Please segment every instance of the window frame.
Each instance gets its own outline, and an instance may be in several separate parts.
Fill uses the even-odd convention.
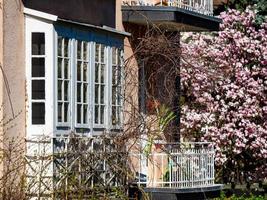
[[[26,92],[25,90],[26,98],[25,106],[26,110],[26,136],[28,137],[42,135],[51,135],[52,132],[53,134],[55,121],[54,120],[54,111],[53,107],[54,103],[54,67],[54,34],[55,30],[52,21],[45,20],[31,16],[25,15],[25,76]],[[44,111],[45,113],[44,120],[45,124],[33,124],[32,121],[32,81],[32,33],[44,33],[45,44],[44,55],[44,75],[43,79],[45,82],[44,90],[45,98],[40,101],[45,103]],[[40,100],[35,100],[33,101],[37,102]]]
[[[70,115],[71,117],[72,107],[72,82],[72,75],[71,77],[72,72],[71,72],[73,67],[72,60],[72,47],[73,43],[72,39],[68,38],[69,42],[69,47],[68,51],[69,57],[68,56],[69,62],[69,70],[68,74],[69,76],[69,80],[68,78],[69,85],[68,89],[69,97],[68,101],[66,101],[64,99],[64,95],[65,91],[61,89],[61,94],[62,98],[61,100],[63,105],[65,104],[63,103],[67,102],[69,103],[68,114],[67,112],[68,120],[67,122],[59,122],[58,119],[58,102],[59,104],[58,95],[58,50],[58,41],[59,37],[56,33],[55,44],[55,95],[55,114],[56,126],[59,127],[71,127],[71,120],[72,122]],[[63,68],[65,67],[63,66],[61,66],[61,74],[63,71],[63,74],[61,78],[62,80],[60,81],[64,82],[64,74],[65,72]],[[61,57],[62,60],[65,59],[64,52],[63,50],[63,53]],[[65,109],[62,107],[63,111]],[[64,115],[64,111],[63,112],[61,111]]]
[[[41,32],[33,31],[31,33],[31,56],[30,75],[30,85],[31,91],[28,92],[31,93],[29,101],[30,101],[30,108],[31,113],[30,124],[33,126],[42,126],[46,124],[46,120],[45,113],[44,114],[44,123],[33,123],[33,104],[44,104],[44,109],[46,110],[46,88],[46,48],[46,36],[45,32]],[[34,33],[39,33],[43,34],[44,40],[44,54],[33,54],[32,51],[33,41],[32,43],[33,35]],[[33,59],[39,59],[42,58],[44,59],[44,76],[34,76],[34,77],[32,76],[33,70]],[[33,81],[44,81],[44,98],[33,98]]]
[[[74,57],[75,63],[76,68],[79,65],[77,64],[79,61],[82,62],[84,64],[84,59],[80,59],[78,62],[77,54],[78,50],[78,43],[79,41],[83,43],[86,42],[88,47],[88,53],[87,51],[88,60],[86,61],[85,62],[87,62],[87,82],[85,82],[88,86],[87,87],[87,123],[78,123],[77,118],[78,113],[77,110],[78,101],[77,100],[77,82],[78,84],[77,75],[77,68],[74,69],[75,73],[73,75],[75,81],[74,85],[76,93],[75,94],[75,128],[79,128],[90,129],[90,119],[91,117],[89,113],[90,113],[90,104],[91,98],[90,100],[91,92],[91,87],[92,83],[90,75],[92,62],[92,58],[90,57],[92,54],[91,42],[79,40],[74,40],[75,45],[74,49],[75,49]],[[84,106],[85,103],[83,101],[84,96],[82,95],[80,104]],[[84,80],[79,81],[83,84],[84,84]],[[83,79],[83,77],[81,74],[81,79]],[[84,55],[83,53],[82,51],[82,55]],[[83,47],[82,50],[83,52]],[[82,112],[83,114],[83,109]],[[81,120],[82,122],[82,117]]]
[[[95,57],[96,56],[95,53],[93,58],[94,62],[94,68],[92,72],[94,76],[94,79],[92,80],[93,94],[93,103],[92,101],[93,107],[93,116],[92,114],[93,128],[96,129],[108,129],[108,121],[107,116],[108,112],[107,111],[109,106],[108,103],[108,99],[109,93],[108,95],[109,89],[108,87],[109,83],[109,64],[108,57],[109,59],[108,52],[108,46],[107,46],[104,44],[93,42],[94,43],[93,48],[94,52],[96,52],[96,46],[97,44],[102,45],[104,45],[104,63],[100,62],[99,65],[105,64],[104,73],[104,81],[105,82],[101,83],[101,65],[98,72],[99,73],[98,76],[99,81],[98,82],[99,87],[98,92],[99,96],[98,103],[100,104],[96,104],[99,106],[99,122],[101,121],[101,115],[100,117],[101,111],[101,106],[104,106],[103,123],[103,124],[100,123],[95,123],[95,105],[96,107],[95,98],[95,94],[96,96],[95,89],[95,84],[96,86],[95,77],[96,77],[95,72],[95,68],[96,64]],[[101,103],[101,86],[104,85],[104,97],[102,105]],[[101,59],[101,52],[99,56],[100,61]],[[101,45],[100,47],[100,53],[101,51]]]
[[[120,45],[116,44],[102,43],[94,38],[87,39],[85,40],[71,36],[62,35],[55,30],[55,75],[55,112],[56,123],[55,127],[57,132],[64,132],[64,130],[68,130],[83,134],[85,133],[93,135],[98,135],[103,133],[103,131],[109,132],[113,130],[122,130],[122,124],[119,126],[112,126],[111,120],[111,113],[112,103],[110,98],[112,93],[110,86],[112,82],[112,62],[112,47],[114,46],[119,49],[120,49],[123,54],[123,40],[121,40]],[[71,83],[70,90],[71,97],[70,102],[70,114],[69,123],[62,123],[58,122],[58,85],[57,81],[58,73],[57,75],[58,67],[58,37],[66,38],[67,37],[71,38],[71,43],[70,47],[71,55],[70,61],[71,65],[70,80]],[[78,41],[82,42],[86,42],[88,46],[88,50],[87,54],[88,58],[88,68],[87,72],[88,80],[88,92],[87,90],[88,104],[87,112],[88,124],[81,124],[77,122],[77,67],[78,62],[77,57],[78,49]],[[105,66],[104,73],[104,83],[105,87],[104,92],[104,124],[96,124],[95,121],[95,68],[96,61],[95,60],[95,52],[96,44],[100,44],[104,46],[104,62]],[[123,104],[120,115],[122,119]],[[123,65],[122,68],[123,71]]]
[[[121,130],[123,127],[123,121],[122,123],[124,106],[123,100],[124,92],[124,50],[121,48],[116,47],[111,47],[111,71],[111,76],[109,85],[111,85],[110,94],[111,92],[110,101],[111,106],[110,111],[110,119],[111,129],[116,130]],[[113,68],[115,65],[118,71],[118,66],[120,69],[120,75],[119,73],[120,79],[120,84],[116,86],[119,87],[120,87],[120,94],[118,94],[116,91],[115,104],[113,104],[113,86],[115,87],[113,83]],[[119,123],[113,124],[112,120],[113,120],[112,110],[114,106],[116,110],[115,113],[119,110],[116,109],[120,109],[119,113],[119,117],[120,119]],[[112,54],[113,48],[117,49],[116,50],[116,64],[113,64],[113,60]],[[120,98],[120,103],[119,105],[117,101],[118,95],[122,96]],[[117,92],[117,87],[116,90]]]

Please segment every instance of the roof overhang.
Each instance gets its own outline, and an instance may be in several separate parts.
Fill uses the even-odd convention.
[[[55,15],[50,14],[32,9],[26,8],[25,6],[24,10],[24,14],[27,16],[29,16],[40,19],[53,22],[54,23],[59,23],[61,22],[75,25],[90,28],[95,29],[97,30],[111,32],[111,33],[127,37],[131,36],[131,34],[127,32],[118,30],[107,26],[98,26],[90,24],[77,22],[75,21],[70,20],[62,19]]]
[[[206,15],[180,8],[176,7],[158,6],[122,6],[122,15],[124,23],[130,23],[142,25],[155,24],[164,29],[171,31],[218,31],[220,23],[221,23],[221,19],[212,16]]]

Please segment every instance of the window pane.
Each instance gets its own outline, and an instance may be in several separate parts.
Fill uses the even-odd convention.
[[[78,104],[77,107],[77,123],[79,123],[80,125],[81,121],[81,116],[82,110],[81,112],[82,108],[82,105]]]
[[[86,105],[84,105],[84,109],[83,114],[84,115],[83,118],[83,123],[86,124],[87,124],[88,118],[88,110],[87,112],[88,106]]]
[[[60,58],[58,58],[58,78],[62,78],[62,59]]]
[[[80,59],[81,59],[82,49],[82,43],[83,42],[79,41],[77,43],[77,58]]]
[[[82,84],[81,83],[77,83],[77,102],[81,102],[81,96]]]
[[[116,125],[116,107],[114,106],[112,106],[112,125]]]
[[[58,122],[62,122],[62,103],[58,103]]]
[[[87,69],[88,63],[84,63],[83,66],[83,81],[87,82],[88,81],[87,74]]]
[[[104,112],[105,106],[101,106],[100,111],[100,116],[101,116],[100,120],[100,124],[104,124]]]
[[[112,84],[115,85],[116,83],[116,67],[114,67],[116,66],[112,67]]]
[[[99,106],[95,106],[95,123],[98,124],[99,122]]]
[[[32,55],[45,55],[45,37],[44,33],[32,33]]]
[[[64,81],[64,100],[67,101],[69,100],[69,82],[68,81]]]
[[[69,60],[68,59],[64,59],[64,78],[67,79],[69,78]]]
[[[32,103],[32,124],[38,125],[45,124],[45,103]]]
[[[112,86],[112,104],[115,105],[116,105],[116,87],[114,86]]]
[[[104,63],[105,50],[105,46],[103,45],[101,45],[101,62]]]
[[[98,104],[99,102],[99,85],[95,85],[95,103]]]
[[[117,87],[117,105],[121,105],[122,103],[122,91],[121,87]]]
[[[58,83],[58,100],[62,100],[62,81],[59,80]]]
[[[95,55],[95,61],[98,62],[99,62],[99,57],[100,57],[99,53],[100,49],[100,45],[98,44],[96,44]]]
[[[83,60],[86,61],[88,60],[88,44],[89,43],[85,42],[83,44]]]
[[[87,94],[88,84],[84,84],[83,87],[83,102],[86,103],[87,103],[87,97],[88,99]]]
[[[119,51],[118,58],[118,64],[120,67],[123,63],[123,58],[122,54],[123,56],[123,51]]]
[[[95,67],[95,82],[98,83],[99,81],[99,64],[96,64]]]
[[[64,122],[68,122],[68,115],[69,103],[64,103]]]
[[[100,100],[101,104],[104,104],[104,98],[105,86],[103,85],[101,85],[101,94],[100,98],[101,102]]]
[[[80,61],[78,61],[77,66],[77,81],[81,81],[81,76],[82,62]]]
[[[64,57],[68,57],[69,55],[69,39],[64,38]]]
[[[58,39],[58,56],[62,56],[62,44],[63,40],[62,37],[59,36]]]
[[[105,66],[103,63],[101,66],[101,83],[104,83],[104,76],[105,70]]]
[[[43,58],[32,58],[32,77],[45,77],[45,59]]]
[[[117,110],[117,122],[115,123],[120,124],[121,122],[121,107],[117,107],[116,112]]]
[[[117,84],[120,85],[121,85],[122,74],[121,67],[122,66],[118,66],[117,71]]]
[[[45,81],[43,80],[32,80],[32,99],[45,99]]]

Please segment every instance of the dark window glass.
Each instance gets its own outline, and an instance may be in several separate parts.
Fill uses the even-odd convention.
[[[32,77],[45,77],[45,59],[43,58],[32,58]]]
[[[81,111],[82,107],[83,106],[79,105],[77,107],[77,122],[80,123],[81,123]]]
[[[45,81],[43,80],[32,80],[32,99],[45,99]]]
[[[62,103],[58,103],[58,122],[62,122]]]
[[[32,103],[32,124],[38,125],[39,124],[45,124],[45,103]]]
[[[44,33],[32,33],[32,55],[45,55],[45,37]]]

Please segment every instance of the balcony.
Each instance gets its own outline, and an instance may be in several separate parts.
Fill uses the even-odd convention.
[[[150,0],[124,0],[122,4],[122,15],[124,24],[132,24],[145,25],[149,23],[153,23],[158,25],[164,29],[171,31],[218,31],[221,20],[218,18],[213,16],[213,0],[160,0],[156,1]]]
[[[199,13],[206,15],[213,15],[213,0],[162,0],[154,2],[150,0],[137,0],[135,1],[130,0],[126,1],[123,1],[123,5],[125,6],[129,5],[130,6],[162,6],[175,7],[191,11]]]
[[[168,193],[178,197],[187,193],[201,193],[219,191],[223,188],[221,184],[215,184],[215,171],[214,167],[215,151],[211,143],[183,143],[179,144],[175,143],[176,144],[159,144],[150,154],[138,153],[131,155],[132,170],[136,173],[136,182],[140,187],[144,187],[144,191],[151,193]]]

